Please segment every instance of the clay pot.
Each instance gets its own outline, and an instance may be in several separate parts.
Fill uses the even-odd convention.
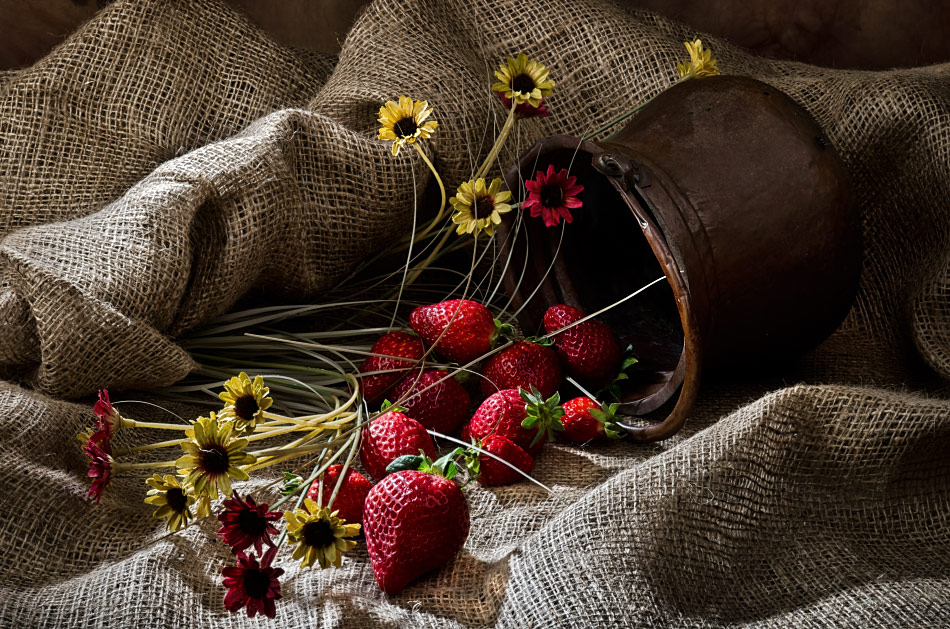
[[[528,151],[506,175],[509,190],[523,190],[522,182],[549,165],[568,169],[584,187],[583,206],[563,230],[544,227],[542,220],[512,212],[498,234],[505,255],[512,254],[505,281],[526,333],[537,331],[546,307],[564,302],[592,314],[661,276],[664,280],[601,316],[641,360],[622,408],[625,414],[650,417],[645,425],[625,426],[633,439],[649,442],[669,437],[682,427],[697,397],[702,370],[714,368],[736,380],[775,363],[786,365],[825,339],[842,322],[854,299],[861,267],[860,221],[851,201],[847,172],[839,156],[814,119],[784,93],[764,83],[743,77],[720,76],[684,81],[656,97],[617,134],[599,143],[561,135],[545,138]]]

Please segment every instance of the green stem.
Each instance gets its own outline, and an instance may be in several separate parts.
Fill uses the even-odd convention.
[[[162,423],[144,422],[123,418],[122,423],[123,427],[136,428],[144,428],[168,430],[173,430],[184,431],[191,428],[191,424],[168,424]]]
[[[508,116],[491,150],[483,163],[476,173],[474,179],[483,178],[497,157],[503,145],[514,126],[516,118],[515,115],[515,103],[512,101]]]
[[[436,227],[444,218],[446,205],[446,191],[442,180],[431,161],[422,150],[417,142],[413,145],[434,176],[439,186],[441,195],[441,201],[439,210],[436,216],[430,224],[421,232],[413,238],[412,242],[418,242]],[[400,251],[409,245],[404,245],[394,250],[394,252]]]
[[[300,494],[295,504],[294,510],[300,508],[314,480],[328,468],[343,452],[345,448],[339,448],[326,463],[322,463],[326,450],[322,452],[314,469],[309,478],[302,483],[297,490]],[[290,499],[293,493],[283,497],[270,506],[271,509],[276,509]],[[287,535],[286,525],[276,543],[276,547],[280,547]],[[358,439],[360,432],[356,431],[351,435],[350,440]]]

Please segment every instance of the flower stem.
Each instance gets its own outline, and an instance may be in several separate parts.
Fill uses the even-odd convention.
[[[440,189],[441,197],[441,201],[439,210],[436,216],[428,226],[419,233],[413,237],[412,242],[418,242],[422,239],[438,225],[444,217],[447,197],[443,181],[432,163],[418,143],[412,144],[432,173]],[[400,251],[408,246],[408,244],[395,248],[392,253]]]
[[[476,173],[474,179],[483,178],[497,157],[503,145],[514,126],[516,118],[515,113],[515,105],[512,101],[508,116],[494,144],[485,160]]]
[[[122,418],[122,423],[123,427],[136,428],[144,428],[168,430],[176,430],[183,431],[191,428],[191,424],[172,424],[145,422],[124,418]]]
[[[341,448],[330,457],[326,463],[322,463],[326,450],[322,452],[314,469],[309,478],[299,485],[298,490],[300,494],[295,504],[295,509],[299,508],[305,499],[310,487],[317,477],[325,471],[343,452],[345,448]],[[290,499],[293,494],[290,494],[281,498],[270,506],[271,509],[275,509]],[[276,543],[276,547],[280,547],[287,535],[287,528],[285,526]],[[350,436],[349,440],[358,440],[360,432],[356,431]]]
[[[175,459],[170,461],[135,463],[117,463],[113,465],[113,470],[119,472],[127,470],[144,470],[160,468],[176,467],[176,463]]]
[[[404,284],[406,286],[411,285],[419,276],[434,260],[437,256],[454,231],[451,227],[446,228],[444,235],[433,250],[425,260],[414,268],[413,272],[406,280]]]

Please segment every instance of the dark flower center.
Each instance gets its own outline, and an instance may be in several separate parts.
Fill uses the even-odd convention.
[[[224,447],[218,444],[211,444],[206,447],[200,449],[198,458],[199,468],[205,472],[214,475],[220,475],[225,473],[228,469],[230,465],[229,455]]]
[[[186,510],[187,504],[186,496],[185,495],[181,488],[175,487],[167,489],[166,498],[168,506],[176,513],[182,513]]]
[[[239,418],[245,421],[251,421],[259,409],[259,405],[253,395],[243,395],[234,401],[234,412]]]
[[[393,127],[395,132],[398,137],[412,137],[419,127],[413,117],[405,117],[394,123]]]
[[[489,218],[494,210],[494,199],[491,197],[482,197],[480,198],[476,198],[472,210],[475,218],[480,219]]]
[[[332,528],[327,520],[318,520],[307,523],[304,527],[303,534],[303,539],[307,545],[317,548],[324,548],[332,544],[335,539]]]
[[[536,88],[535,80],[528,75],[523,73],[512,78],[511,85],[513,91],[520,92],[524,94],[529,94]]]
[[[268,592],[271,580],[270,575],[262,570],[256,569],[247,569],[244,574],[243,585],[249,597],[257,599],[264,599]]]
[[[557,185],[546,185],[541,188],[539,195],[540,201],[543,206],[551,208],[560,207],[564,200],[564,192],[562,187]]]
[[[238,517],[238,526],[242,532],[252,537],[257,537],[262,536],[265,532],[267,523],[265,519],[256,511],[248,509],[241,511]]]

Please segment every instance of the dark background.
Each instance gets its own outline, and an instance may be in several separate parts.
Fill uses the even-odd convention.
[[[633,6],[647,8],[690,25],[701,31],[723,36],[759,54],[776,58],[793,59],[830,67],[874,69],[915,66],[950,61],[950,0],[617,0]],[[0,0],[0,70],[28,65],[42,56],[107,2],[100,0]],[[335,53],[357,11],[367,2],[363,0],[229,0],[281,43]]]

